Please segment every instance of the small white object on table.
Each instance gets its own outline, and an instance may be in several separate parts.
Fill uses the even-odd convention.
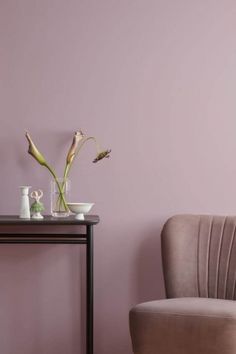
[[[70,211],[75,214],[75,219],[80,220],[84,220],[84,214],[86,214],[90,211],[94,204],[95,203],[67,203],[67,205]]]

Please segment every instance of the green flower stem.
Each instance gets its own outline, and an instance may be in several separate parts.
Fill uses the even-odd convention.
[[[70,166],[71,165],[73,161],[70,163],[66,164],[63,176],[63,178],[65,181],[67,177],[69,172]]]

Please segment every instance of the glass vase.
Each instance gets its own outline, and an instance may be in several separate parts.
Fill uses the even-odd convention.
[[[69,199],[71,185],[70,184],[70,180],[66,178],[66,179],[62,178],[58,178],[51,181],[51,215],[54,217],[68,217],[70,213],[68,208],[67,203]]]

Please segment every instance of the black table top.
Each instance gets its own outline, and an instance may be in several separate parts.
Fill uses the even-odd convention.
[[[48,215],[44,216],[44,219],[20,219],[18,215],[0,215],[0,225],[94,225],[98,223],[99,223],[99,216],[95,215],[85,215],[85,220],[77,220],[74,215],[64,218],[59,218],[53,217]]]

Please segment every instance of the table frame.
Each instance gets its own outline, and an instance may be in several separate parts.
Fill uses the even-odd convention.
[[[95,215],[85,216],[85,220],[77,220],[72,216],[65,218],[57,218],[49,216],[45,216],[43,220],[29,219],[21,219],[17,216],[12,215],[6,216],[0,215],[0,244],[86,244],[86,354],[93,354],[93,226],[99,222],[99,217]],[[68,231],[65,233],[54,233],[53,230],[53,226],[69,226],[73,231]],[[76,232],[76,226],[85,226],[86,233]],[[48,226],[51,230],[44,233],[39,229],[43,226]],[[18,226],[23,226],[24,232],[17,230]],[[10,227],[10,231],[3,230]]]

